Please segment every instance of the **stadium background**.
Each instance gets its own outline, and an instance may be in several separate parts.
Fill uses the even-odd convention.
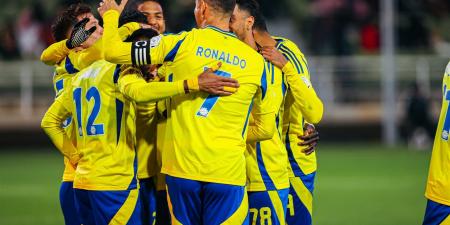
[[[325,106],[324,119],[318,127],[321,134],[321,141],[317,151],[319,164],[315,193],[314,225],[348,225],[380,225],[387,224],[398,225],[421,224],[425,206],[424,191],[432,142],[441,100],[441,82],[445,67],[450,58],[450,1],[441,0],[261,0],[271,33],[289,38],[298,44],[307,57],[313,83]],[[54,95],[51,83],[52,68],[38,61],[41,51],[52,42],[49,27],[57,12],[72,1],[42,0],[7,0],[1,2],[0,11],[0,225],[38,224],[46,225],[63,223],[58,201],[58,189],[63,166],[61,157],[39,127],[40,118],[52,101]],[[194,0],[165,0],[166,19],[169,31],[176,32],[194,27],[193,10]],[[389,33],[389,29],[393,30],[394,45],[389,49]],[[389,10],[394,13],[393,21],[389,20]],[[91,0],[86,2],[94,6],[99,2]],[[415,82],[420,90],[415,91]]]

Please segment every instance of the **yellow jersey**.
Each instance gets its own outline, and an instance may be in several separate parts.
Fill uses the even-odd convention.
[[[157,105],[158,115],[157,130],[156,134],[157,138],[157,151],[156,156],[157,154],[157,159],[158,171],[156,179],[156,188],[158,191],[162,190],[166,190],[165,175],[160,172],[162,167],[162,151],[169,149],[168,151],[173,151],[173,140],[172,142],[173,136],[169,133],[170,134],[165,133],[169,130],[166,129],[167,120],[169,120],[167,113],[167,108],[170,104],[170,99],[166,99],[158,102]],[[173,75],[167,65],[168,64],[163,64],[158,70],[158,77],[164,77],[164,82],[173,82]]]
[[[157,123],[156,108],[156,102],[151,103],[137,104],[136,127],[136,146],[138,158],[138,179],[144,179],[152,177],[156,175],[158,171],[158,166],[156,160],[156,127]]]
[[[44,63],[51,66],[57,66],[57,74],[62,74],[66,73],[73,74],[89,66],[94,62],[103,58],[103,38],[99,38],[93,45],[87,49],[82,50],[77,52],[69,50],[66,45],[67,39],[54,43],[48,47],[43,51],[41,55],[40,60]],[[139,23],[134,22],[130,22],[125,24],[118,29],[118,33],[121,39],[124,40],[129,36],[136,30],[140,29]],[[66,57],[69,56],[69,59]]]
[[[171,176],[200,181],[244,186],[246,181],[245,156],[248,118],[251,110],[251,104],[258,117],[274,118],[275,114],[269,102],[263,101],[269,90],[262,88],[262,77],[266,72],[263,58],[254,50],[242,42],[233,34],[211,26],[201,29],[194,29],[189,32],[183,32],[175,35],[157,36],[148,41],[141,41],[133,43],[125,43],[120,41],[117,31],[118,11],[110,10],[103,15],[104,21],[104,40],[115,48],[105,51],[105,59],[114,63],[142,65],[147,64],[162,64],[167,61],[173,74],[173,82],[196,77],[207,68],[216,64],[220,61],[224,64],[216,73],[222,76],[231,77],[239,81],[240,86],[238,91],[232,95],[227,97],[211,96],[202,92],[172,97],[169,105],[167,128],[174,137],[172,151],[163,151],[162,162],[162,172]],[[267,129],[267,132],[261,132],[265,139],[270,139],[275,129]]]
[[[276,48],[283,54],[294,67],[295,72],[301,77],[301,82],[288,82],[288,88],[284,105],[283,128],[282,136],[288,155],[289,165],[288,169],[289,177],[299,176],[302,174],[309,174],[317,170],[317,162],[315,152],[309,155],[307,155],[299,150],[300,146],[296,145],[302,141],[298,137],[299,135],[303,135],[303,127],[305,120],[316,125],[321,120],[323,113],[323,104],[316,94],[310,80],[310,76],[306,60],[304,55],[300,50],[295,43],[285,38],[277,37],[273,37],[277,42]],[[306,96],[300,98],[296,97],[293,88],[298,85],[303,85],[310,86]]]
[[[285,189],[289,187],[289,181],[287,169],[287,155],[286,150],[282,141],[282,125],[283,117],[282,108],[286,91],[285,75],[283,74],[282,70],[276,67],[272,63],[266,62],[266,71],[267,71],[265,83],[272,91],[272,102],[273,110],[277,113],[275,118],[273,118],[271,122],[276,125],[276,131],[271,139],[247,144],[246,158],[247,172],[247,191],[264,191]],[[254,121],[252,114],[251,114],[249,127],[253,125]]]
[[[79,71],[71,70],[72,66],[69,56],[67,56],[60,64],[56,65],[55,72],[53,78],[53,87],[57,98],[60,95],[65,87],[69,85],[74,74],[69,74],[68,70],[75,73]],[[63,182],[72,182],[74,179],[75,171],[76,167],[70,163],[66,156],[64,158],[64,169],[62,179]],[[73,142],[74,145],[76,145],[76,141],[74,133],[73,125],[71,116],[63,122],[62,127],[65,129],[68,136]]]
[[[57,147],[72,163],[77,165],[74,183],[75,188],[90,190],[124,190],[136,188],[136,181],[137,163],[135,155],[135,102],[139,104],[162,99],[184,93],[183,81],[171,83],[148,83],[142,78],[137,69],[127,66],[120,66],[100,60],[80,72],[72,78],[71,86],[65,88],[62,95],[56,99],[45,115],[41,125]],[[76,148],[72,143],[63,129],[59,124],[72,114],[76,133]]]
[[[53,44],[43,51],[41,55],[41,61],[48,65],[52,65],[56,66],[53,78],[53,87],[57,96],[59,96],[71,80],[72,77],[82,69],[87,67],[103,57],[102,49],[102,39],[100,38],[94,45],[87,49],[78,52],[72,51],[66,47],[66,39]],[[136,30],[140,28],[140,24],[133,22],[125,24],[119,28],[119,34],[123,40],[125,39]],[[65,166],[63,174],[63,181],[73,181],[75,173],[75,166],[69,163],[68,159],[64,157],[64,164]],[[68,119],[63,122],[63,126],[66,130],[72,140],[73,125],[71,125],[72,119],[70,116]],[[73,141],[77,141],[74,138]]]
[[[76,132],[76,147],[80,156],[77,166],[74,182],[74,188],[90,190],[124,190],[137,188],[136,177],[137,164],[135,154],[135,104],[128,100],[118,89],[119,67],[105,61],[99,60],[73,77],[71,85],[63,92],[61,101],[66,110],[72,114]]]
[[[450,61],[446,68],[446,70],[443,79],[443,92],[442,106],[433,147],[429,170],[428,179],[425,194],[426,198],[439,203],[450,206],[450,148],[448,138],[449,140],[450,124],[449,104],[450,98]]]

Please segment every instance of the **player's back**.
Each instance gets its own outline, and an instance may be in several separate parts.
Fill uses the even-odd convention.
[[[301,142],[298,138],[299,135],[303,135],[303,127],[305,120],[308,122],[302,112],[302,105],[295,101],[294,97],[291,91],[288,91],[286,95],[284,110],[283,135],[284,142],[288,151],[290,164],[289,171],[290,177],[297,176],[300,174],[309,174],[317,170],[317,162],[315,152],[309,155],[307,155],[300,151],[296,151],[298,147],[291,144]],[[298,74],[303,74],[310,80],[310,75],[306,59],[304,55],[296,44],[290,40],[282,37],[273,37],[277,42],[277,48],[294,66]]]
[[[450,61],[446,69],[443,80],[443,95],[441,112],[434,142],[426,190],[425,194],[428,199],[446,205],[450,205],[450,148],[449,144],[450,122],[449,105],[450,97]]]
[[[210,96],[204,93],[196,93],[187,95],[172,97],[169,113],[170,120],[168,126],[174,136],[174,151],[163,155],[163,172],[175,176],[180,176],[185,178],[212,182],[245,185],[245,163],[244,154],[246,143],[246,129],[252,101],[256,93],[261,86],[262,76],[264,72],[264,60],[258,53],[236,38],[234,34],[212,27],[208,27],[204,29],[194,29],[181,35],[177,44],[167,55],[165,61],[173,61],[170,65],[174,81],[188,79],[199,74],[209,67],[222,61],[222,66],[216,74],[233,78],[239,81],[240,86],[238,91],[234,94],[226,97]],[[266,90],[262,90],[264,96]]]
[[[272,121],[276,126],[277,131],[273,135],[272,139],[249,144],[248,143],[246,152],[247,174],[247,191],[256,191],[277,190],[284,189],[289,187],[289,183],[287,170],[288,166],[287,157],[287,153],[282,140],[283,118],[285,96],[287,91],[287,87],[285,83],[284,75],[282,71],[271,63],[267,61],[266,66],[267,73],[266,80],[268,87],[272,89],[272,105],[277,116]],[[252,122],[253,116],[250,119],[250,125]]]
[[[310,75],[307,66],[306,60],[303,54],[300,50],[295,43],[285,38],[279,37],[273,37],[277,42],[277,49],[292,63],[299,74],[304,74],[309,78]],[[294,97],[290,93],[289,90],[286,97],[285,112],[286,117],[285,124],[285,132],[287,129],[288,124],[290,133],[295,133],[299,135],[303,135],[303,122],[304,118],[301,112],[301,105],[300,105],[294,101]]]
[[[123,190],[135,188],[136,184],[135,176],[136,172],[135,147],[135,107],[133,102],[127,100],[119,91],[117,85],[120,70],[117,65],[100,60],[79,72],[72,80],[71,91],[73,102],[72,113],[73,111],[74,124],[76,124],[77,146],[81,154],[81,158],[77,166],[75,178],[74,187],[89,190]]]

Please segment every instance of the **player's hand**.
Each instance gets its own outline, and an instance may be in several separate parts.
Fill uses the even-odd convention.
[[[260,47],[260,52],[263,56],[263,57],[269,61],[277,67],[281,69],[288,63],[288,61],[281,52],[278,51],[275,47],[271,46]]]
[[[93,33],[89,36],[89,38],[78,47],[73,49],[76,52],[84,50],[89,48],[95,44],[101,37],[102,35],[102,31],[103,31],[101,27],[98,29]]]
[[[314,125],[307,123],[305,123],[304,128],[304,134],[298,138],[302,140],[302,142],[298,143],[299,146],[306,147],[302,152],[308,155],[312,154],[316,149],[319,139],[319,134]]]
[[[214,72],[220,68],[222,64],[218,62],[217,66],[208,69],[198,76],[198,80],[199,90],[211,94],[216,95],[227,96],[231,95],[237,91],[239,84],[237,80],[216,75]]]
[[[85,28],[86,24],[89,22],[89,18],[84,18],[84,19],[80,21],[76,24],[75,25],[73,29],[70,37],[66,42],[66,44],[67,48],[72,49],[79,47],[95,32],[96,28],[96,26],[94,26],[87,30]]]
[[[115,10],[119,12],[119,14],[121,14],[124,8],[128,1],[129,0],[121,0],[120,4],[117,4],[115,0],[102,0],[99,4],[98,10],[99,14],[103,17],[103,15],[106,11],[111,10]]]

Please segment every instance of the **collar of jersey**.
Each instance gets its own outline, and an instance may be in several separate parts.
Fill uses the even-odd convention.
[[[279,49],[282,43],[283,43],[283,39],[274,38],[277,43],[275,47],[277,48],[275,49]]]
[[[226,35],[231,36],[237,38],[237,37],[234,33],[227,31],[225,31],[221,29],[211,25],[207,25],[209,26],[206,26],[206,28],[209,28],[216,31]]]

